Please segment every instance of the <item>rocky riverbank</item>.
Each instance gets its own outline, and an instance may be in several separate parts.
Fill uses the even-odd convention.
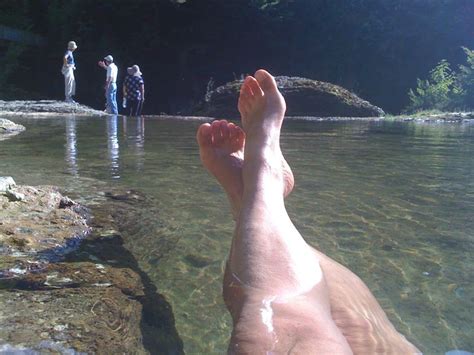
[[[0,141],[11,137],[15,135],[20,133],[25,130],[25,127],[21,125],[15,123],[11,121],[6,119],[0,118]]]
[[[146,203],[146,197],[130,192],[104,194],[100,203],[90,210],[60,193],[56,188],[49,186],[17,186],[12,178],[0,178],[0,302],[2,306],[0,310],[0,352],[55,353],[156,353],[157,348],[166,353],[182,354],[182,343],[176,331],[170,305],[140,269],[134,257],[125,247],[116,219],[123,223],[129,220],[136,221],[134,214],[139,207]]]
[[[366,120],[376,121],[381,120],[424,122],[465,122],[474,120],[474,112],[457,112],[435,113],[425,112],[409,115],[387,115],[379,108],[359,98],[345,89],[332,84],[299,78],[277,77],[277,81],[287,101],[291,101],[293,104],[288,103],[287,120],[333,121]],[[51,100],[29,101],[0,101],[0,140],[13,136],[23,131],[25,127],[1,117],[7,117],[13,119],[18,116],[45,117],[70,115],[107,116],[105,112],[96,110],[84,105]],[[239,114],[236,108],[239,89],[242,81],[234,81],[216,89],[210,93],[207,101],[196,108],[193,116],[174,116],[162,115],[160,117],[183,120],[196,120],[209,121],[215,118],[238,118]],[[316,105],[320,107],[317,112],[310,108]]]
[[[406,115],[392,116],[387,118],[398,121],[412,122],[451,122],[455,123],[462,122],[472,122],[474,119],[474,112],[448,112],[444,113],[422,113],[410,115]]]
[[[1,257],[0,266],[0,278],[9,278],[28,273],[29,271],[41,269],[43,264],[55,260],[77,246],[90,232],[90,228],[87,224],[87,212],[86,208],[76,203],[59,192],[56,187],[48,186],[17,186],[11,177],[0,177],[0,253]]]
[[[398,115],[396,116],[390,115],[382,117],[324,117],[302,116],[292,116],[284,118],[287,120],[295,120],[318,121],[389,121],[423,123],[463,123],[474,122],[474,112],[447,112],[445,113],[440,113],[432,114],[426,113],[410,115]]]
[[[7,118],[14,119],[19,116],[27,116],[39,118],[44,117],[72,115],[103,116],[107,115],[105,112],[96,110],[84,105],[76,103],[69,103],[62,101],[47,100],[31,101],[4,101],[0,100],[0,141],[9,138],[18,134],[25,130],[25,127],[10,120],[6,119]]]
[[[22,115],[51,115],[58,114],[62,115],[66,114],[83,115],[95,115],[102,116],[107,115],[105,112],[93,109],[87,106],[76,103],[70,103],[63,101],[48,100],[26,101],[0,101],[0,115],[3,117],[8,117]]]

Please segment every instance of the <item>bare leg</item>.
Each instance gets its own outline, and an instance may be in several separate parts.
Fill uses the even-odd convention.
[[[257,353],[271,351],[278,353],[287,353],[291,351],[298,353],[350,353],[349,345],[331,317],[328,290],[317,258],[290,221],[284,206],[285,177],[281,168],[280,131],[285,111],[285,103],[272,77],[264,71],[258,71],[254,77],[248,77],[243,84],[239,104],[243,126],[246,132],[245,157],[242,173],[244,189],[242,197],[240,216],[238,220],[229,261],[229,269],[233,278],[232,286],[238,306],[233,308],[234,329],[229,350],[238,353]]]
[[[277,353],[351,353],[417,353],[417,349],[395,330],[371,293],[360,279],[346,268],[306,244],[292,224],[284,208],[283,197],[291,184],[286,183],[288,174],[282,159],[279,143],[279,135],[285,108],[284,100],[279,93],[271,76],[266,71],[258,71],[254,78],[248,77],[243,84],[239,104],[243,125],[247,135],[244,164],[240,158],[237,167],[233,166],[230,173],[222,173],[229,165],[234,149],[220,149],[233,144],[209,144],[209,128],[200,128],[198,136],[203,164],[215,175],[226,191],[234,207],[234,216],[239,216],[224,280],[224,298],[234,320],[234,329],[229,350],[238,353],[257,353],[269,351]],[[244,147],[242,143],[238,148],[240,157]],[[238,191],[243,191],[240,197]]]

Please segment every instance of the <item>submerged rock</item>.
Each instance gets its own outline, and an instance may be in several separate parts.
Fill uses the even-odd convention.
[[[296,116],[333,117],[378,117],[386,115],[381,108],[373,105],[347,90],[339,86],[330,83],[298,77],[277,76],[275,78],[279,89],[282,93],[287,103],[287,116]],[[237,108],[237,102],[242,80],[237,80],[219,87],[207,95],[206,102],[200,110],[201,114],[212,116],[235,117],[240,117]]]
[[[2,323],[0,330],[0,339],[8,339],[10,350],[17,350],[21,348],[28,353],[51,353],[71,354],[75,353],[142,354],[147,353],[143,347],[141,339],[141,333],[139,325],[142,309],[140,302],[123,293],[118,287],[91,287],[89,288],[61,288],[45,290],[38,292],[20,289],[8,292],[0,291],[0,296]]]

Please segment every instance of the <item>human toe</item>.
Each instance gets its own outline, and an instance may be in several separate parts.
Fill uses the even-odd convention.
[[[196,136],[197,141],[200,146],[206,146],[212,144],[212,132],[211,125],[208,123],[203,123],[198,129]]]
[[[244,82],[248,88],[249,88],[252,93],[252,95],[254,98],[258,98],[263,96],[264,94],[260,86],[258,81],[253,77],[252,76],[248,76]]]
[[[225,140],[229,139],[230,129],[229,130],[229,125],[228,121],[224,120],[221,120],[220,123],[220,130],[222,139]]]
[[[267,91],[276,91],[277,89],[277,85],[275,80],[273,76],[267,71],[263,69],[258,69],[255,74],[255,78],[261,88],[264,92]]]

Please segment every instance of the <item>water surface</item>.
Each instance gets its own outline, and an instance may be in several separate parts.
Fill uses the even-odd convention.
[[[285,122],[282,140],[282,149],[295,174],[296,188],[286,202],[290,215],[303,236],[313,245],[354,271],[368,284],[398,329],[426,353],[443,353],[452,349],[474,350],[474,258],[473,254],[474,238],[474,129],[472,124],[431,124],[359,121],[349,122],[299,122]],[[0,175],[12,175],[18,184],[57,184],[67,192],[87,203],[90,196],[113,187],[133,188],[145,192],[156,201],[155,209],[146,209],[129,235],[127,247],[173,307],[178,331],[188,354],[225,353],[231,324],[220,295],[222,273],[232,234],[233,224],[224,194],[211,177],[201,168],[194,136],[200,122],[148,117],[144,120],[132,118],[83,118],[69,116],[58,118],[15,118],[14,122],[26,125],[26,132],[0,143]],[[163,246],[163,239],[177,241],[172,245]]]

